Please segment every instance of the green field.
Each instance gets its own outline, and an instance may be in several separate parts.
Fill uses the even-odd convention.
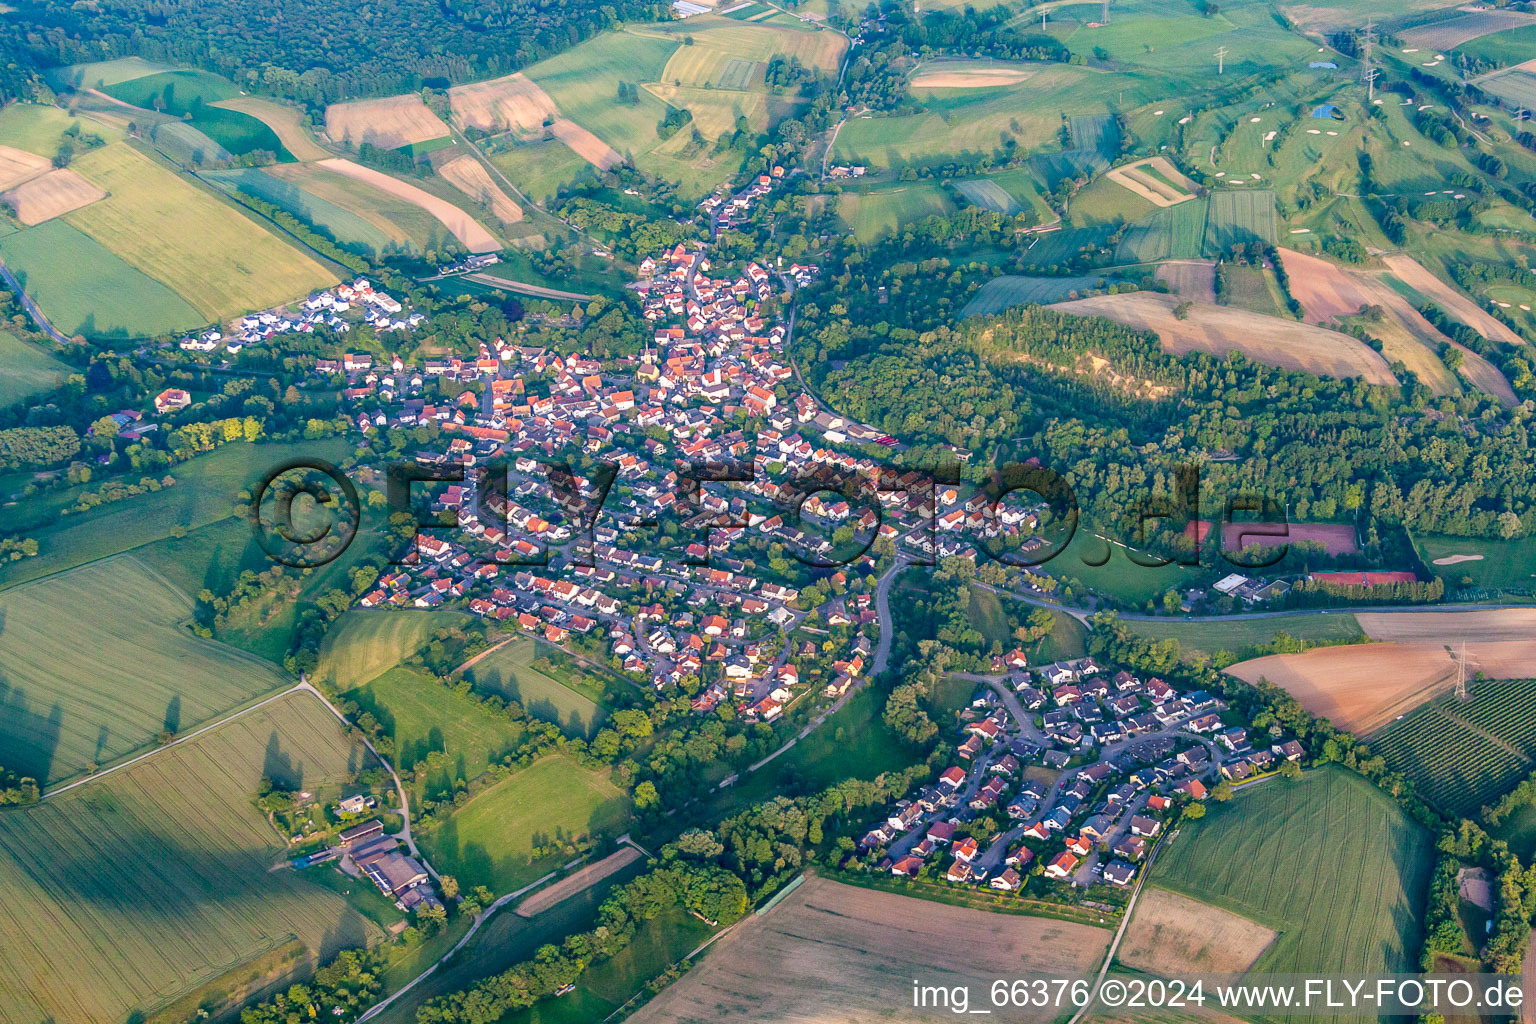
[[[0,407],[9,406],[36,394],[53,389],[71,372],[71,368],[37,345],[23,341],[8,331],[0,330]]]
[[[1530,72],[1510,69],[1481,80],[1477,83],[1479,88],[1498,97],[1511,105],[1528,108],[1536,106],[1536,75]]]
[[[552,678],[531,665],[538,650],[532,641],[515,640],[488,654],[465,673],[475,689],[521,703],[528,715],[560,725],[568,734],[590,737],[606,717],[606,709],[590,697]]]
[[[1036,607],[972,584],[968,612],[972,625],[982,634],[987,643],[1008,651],[1020,646],[1013,634],[1014,629],[1025,624]],[[1086,653],[1085,645],[1087,629],[1081,622],[1064,612],[1055,610],[1056,628],[1041,640],[1028,646],[1025,651],[1031,665],[1082,656]]]
[[[1156,208],[1152,203],[1106,177],[1101,176],[1096,178],[1072,197],[1068,209],[1068,222],[1075,226],[1084,226],[1089,224],[1118,222],[1129,223],[1138,221],[1150,215]]]
[[[121,142],[80,155],[70,167],[108,192],[108,197],[65,216],[67,222],[116,252],[124,261],[173,289],[208,319],[264,308],[300,297],[335,281],[335,277],[320,264],[218,200]]]
[[[178,625],[192,613],[188,599],[132,557],[120,557],[6,591],[0,598],[4,628],[0,635],[0,698],[6,710],[0,717],[0,763],[49,785],[85,772],[90,764],[107,765],[149,744],[163,728],[182,733],[260,694],[289,683],[269,666],[224,645],[197,638]],[[65,620],[92,624],[83,637],[59,626]]]
[[[212,106],[216,102],[238,97],[241,91],[227,80],[204,71],[176,70],[123,80],[101,90],[114,98],[135,106],[187,119],[186,123],[212,139],[231,154],[242,155],[265,150],[283,161],[293,159],[273,130],[259,120],[241,112]]]
[[[395,667],[348,695],[361,709],[373,715],[394,740],[396,768],[402,771],[415,770],[434,753],[441,755],[444,767],[418,773],[418,793],[437,794],[450,789],[454,778],[470,780],[482,774],[491,763],[516,750],[525,729],[502,714],[481,707],[470,698],[456,694],[428,675],[403,667]]]
[[[1162,852],[1152,875],[1154,884],[1250,918],[1280,933],[1253,967],[1260,972],[1376,974],[1416,970],[1425,890],[1434,856],[1430,834],[1407,818],[1398,806],[1358,775],[1333,767],[1314,770],[1298,780],[1271,780],[1239,794],[1229,803],[1211,805],[1205,818],[1182,824],[1178,838]]]
[[[98,123],[73,117],[57,107],[26,103],[11,103],[0,108],[0,145],[7,145],[52,158],[57,151],[66,129],[76,125],[83,131],[99,135],[108,140],[118,139],[119,133]]]
[[[991,315],[1024,303],[1048,304],[1078,297],[1089,290],[1101,290],[1110,282],[1104,277],[1092,276],[1053,278],[1006,275],[989,280],[963,307],[961,316]]]
[[[10,526],[39,541],[39,555],[21,561],[0,564],[0,587],[7,587],[165,539],[177,525],[191,531],[234,516],[239,490],[253,485],[270,467],[295,456],[321,457],[337,463],[352,449],[349,442],[339,437],[317,441],[252,445],[233,443],[174,467],[168,474],[176,483],[127,501],[104,504],[85,512],[61,514],[91,484],[47,493],[3,509]],[[244,525],[245,538],[251,538],[250,526]],[[193,595],[202,585],[185,588]],[[189,570],[201,574],[204,565]]]
[[[344,246],[361,247],[377,256],[397,248],[397,239],[389,233],[352,211],[306,191],[294,183],[278,179],[254,167],[234,170],[205,172],[200,176],[218,187],[247,194],[280,207]]]
[[[1196,199],[1153,211],[1127,228],[1117,249],[1116,259],[1121,262],[1145,263],[1168,259],[1197,259],[1203,255],[1208,203],[1203,199]]]
[[[1213,192],[1210,198],[1204,241],[1205,254],[1208,259],[1228,254],[1233,244],[1255,240],[1275,244],[1277,240],[1277,226],[1274,191],[1260,189],[1242,191],[1224,190]]]
[[[887,235],[899,233],[903,228],[932,216],[946,214],[954,209],[953,203],[940,185],[929,182],[915,182],[887,190],[864,192],[845,192],[837,200],[837,214],[859,241],[867,244]]]
[[[1536,52],[1536,25],[1526,25],[1480,36],[1457,45],[1456,52],[1475,59],[1507,65],[1519,64],[1531,59]]]
[[[1269,644],[1281,633],[1303,641],[1321,644],[1332,644],[1366,639],[1353,614],[1346,612],[1326,614],[1296,614],[1254,619],[1239,619],[1195,621],[1175,619],[1159,620],[1123,620],[1131,631],[1154,640],[1177,639],[1184,651],[1199,651],[1211,654],[1224,650],[1238,655],[1252,647]]]
[[[1389,728],[1373,745],[1394,770],[1407,776],[1423,798],[1452,814],[1469,815],[1489,804],[1531,772],[1536,754],[1536,681],[1476,682],[1467,702],[1446,698],[1424,707]]]
[[[102,338],[139,338],[188,329],[207,323],[209,319],[175,292],[134,267],[88,235],[59,218],[0,237],[0,256],[52,323],[65,334]]]
[[[972,205],[1008,216],[1013,216],[1024,208],[1011,194],[991,179],[975,179],[953,182],[954,186]]]
[[[1268,269],[1252,266],[1229,265],[1224,268],[1227,285],[1223,297],[1224,304],[1271,316],[1281,317],[1287,314],[1275,275]]]
[[[53,88],[85,89],[98,88],[115,85],[121,82],[173,70],[170,65],[161,64],[135,57],[125,57],[107,61],[69,65],[51,69],[45,72],[45,78]]]
[[[1414,536],[1414,544],[1424,564],[1430,571],[1443,578],[1450,588],[1461,587],[1463,577],[1470,578],[1472,586],[1490,590],[1515,589],[1526,591],[1536,587],[1536,538],[1500,540],[1433,535]],[[1465,560],[1446,565],[1435,565],[1436,560],[1451,558],[1459,555],[1483,556],[1474,560]]]
[[[315,675],[318,680],[326,680],[343,692],[367,683],[413,655],[429,641],[436,630],[462,624],[469,618],[463,612],[354,608],[344,613],[332,626],[323,642]]]
[[[35,806],[0,816],[0,882],[7,893],[0,915],[9,968],[0,975],[0,1017],[10,1020],[53,1020],[84,1024],[122,1024],[236,970],[297,937],[313,956],[329,957],[340,948],[379,939],[381,934],[339,896],[290,870],[273,871],[286,846],[251,802],[263,774],[331,800],[366,756],[318,700],[302,694],[290,696],[124,770]]]
[[[588,177],[591,172],[591,165],[557,138],[513,144],[510,148],[492,153],[489,159],[525,194],[539,202],[549,202],[560,189]]]
[[[585,769],[563,754],[548,756],[476,795],[447,819],[420,838],[435,868],[456,877],[463,886],[485,885],[498,895],[513,892],[574,856],[560,848],[541,857],[533,857],[534,846],[558,847],[586,835],[619,836],[630,819],[630,801],[602,772]]]

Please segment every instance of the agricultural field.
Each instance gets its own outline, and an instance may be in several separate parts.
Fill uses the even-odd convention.
[[[441,222],[424,209],[362,181],[340,176],[326,170],[317,164],[275,165],[262,169],[261,173],[297,187],[305,194],[290,201],[307,206],[313,199],[330,204],[369,224],[379,234],[367,236],[385,238],[394,251],[423,251],[440,248],[452,242],[453,236]],[[325,216],[326,207],[316,207],[317,216]]]
[[[1173,293],[1182,299],[1213,304],[1217,302],[1214,287],[1214,264],[1210,261],[1194,259],[1163,262],[1156,266],[1155,279],[1167,284]]]
[[[1226,289],[1222,297],[1226,305],[1273,317],[1282,317],[1286,315],[1283,299],[1274,273],[1266,268],[1234,265],[1225,268]]]
[[[317,143],[300,109],[254,96],[235,96],[217,101],[214,106],[247,115],[261,121],[278,139],[282,147],[296,159],[302,161],[319,160],[331,154]]]
[[[744,23],[711,15],[702,15],[681,21],[638,26],[633,30],[638,34],[652,35],[692,48],[706,48],[743,60],[765,62],[773,56],[794,57],[807,66],[835,76],[848,43],[846,37],[836,32],[758,23]],[[685,45],[685,37],[691,37],[693,43]],[[663,80],[671,80],[664,72]]]
[[[489,153],[489,160],[525,195],[537,202],[550,202],[562,187],[567,187],[590,176],[590,164],[557,138],[521,142],[504,149],[497,148]]]
[[[449,127],[414,94],[333,104],[327,107],[325,117],[327,138],[339,145],[356,147],[368,143],[383,149],[394,149],[443,138],[450,135]]]
[[[286,680],[269,666],[224,645],[197,638],[180,626],[193,611],[188,598],[130,556],[121,556],[3,592],[0,603],[5,628],[0,634],[0,660],[6,665],[0,691],[6,714],[0,715],[0,763],[47,786],[88,771],[91,765],[107,765],[150,744],[161,731],[185,732],[257,696],[283,686]],[[58,623],[72,617],[93,623],[87,644],[59,632]]]
[[[184,70],[164,72],[122,81],[101,90],[108,96],[133,106],[187,119],[186,124],[211,139],[229,154],[242,155],[266,151],[279,159],[294,159],[275,131],[262,120],[235,107],[219,105],[240,98],[239,90],[230,81],[207,72]]]
[[[0,409],[22,401],[33,395],[56,387],[73,370],[37,345],[23,341],[8,331],[0,330]]]
[[[1254,361],[1324,376],[1344,378],[1359,377],[1376,384],[1392,384],[1396,381],[1384,359],[1365,344],[1349,336],[1309,325],[1225,306],[1196,304],[1185,319],[1175,317],[1172,310],[1181,300],[1170,296],[1144,292],[1092,297],[1057,304],[1054,308],[1079,315],[1103,315],[1140,330],[1155,331],[1165,351],[1177,354],[1199,351],[1221,359],[1234,349]]]
[[[477,794],[420,838],[430,859],[440,872],[454,875],[463,886],[485,885],[498,895],[513,891],[572,858],[570,843],[585,835],[621,835],[630,817],[629,799],[602,772],[583,768],[562,753],[543,758]]]
[[[1208,203],[1204,200],[1196,200],[1152,211],[1127,228],[1116,252],[1116,259],[1122,262],[1148,263],[1166,259],[1198,259],[1203,255]]]
[[[377,719],[394,742],[396,769],[416,772],[417,793],[432,796],[451,790],[453,778],[473,779],[518,747],[525,728],[503,714],[483,707],[467,697],[455,694],[431,676],[406,667],[394,667],[348,695],[360,708]],[[431,756],[438,755],[448,768],[432,768]]]
[[[21,184],[0,196],[15,212],[15,216],[23,225],[32,226],[85,206],[105,197],[105,192],[66,168],[48,171]]]
[[[114,1024],[154,1011],[219,979],[249,973],[249,965],[297,938],[303,960],[327,959],[343,947],[377,941],[383,935],[340,896],[292,871],[273,871],[287,846],[251,802],[262,775],[333,799],[367,756],[319,701],[306,693],[288,696],[123,770],[34,806],[0,816],[0,878],[7,894],[0,917],[9,966],[0,979],[0,1017]]]
[[[0,188],[12,189],[43,174],[51,168],[51,162],[47,157],[8,146],[0,148]]]
[[[1103,290],[1111,281],[1103,277],[1092,276],[1053,278],[1008,275],[990,279],[966,304],[961,311],[961,316],[992,315],[1017,305],[1028,303],[1047,304],[1078,298],[1079,294],[1092,290]]]
[[[1212,973],[1244,974],[1277,937],[1277,931],[1251,919],[1155,886],[1143,892],[1116,958],[1117,963],[1136,969],[1169,976]]]
[[[68,65],[50,69],[44,76],[54,89],[100,89],[118,84],[125,81],[174,70],[172,66],[134,57],[125,57],[107,61]]]
[[[985,178],[952,182],[972,203],[1001,212],[1033,211],[1035,222],[1044,225],[1058,220],[1058,215],[1045,201],[1041,194],[1042,184],[1029,167],[1022,167],[991,174]],[[1002,191],[1000,196],[993,188]]]
[[[915,90],[946,89],[981,89],[1019,84],[1031,76],[1035,69],[1028,64],[982,59],[939,58],[921,63],[913,72],[909,79],[909,86]]]
[[[954,187],[972,205],[1007,216],[1015,215],[1023,209],[1022,205],[1010,194],[992,179],[976,179],[953,182]]]
[[[1317,649],[1297,654],[1271,655],[1234,664],[1225,671],[1250,683],[1262,679],[1288,690],[1308,712],[1330,719],[1336,726],[1364,735],[1384,726],[1455,684],[1456,663],[1442,644],[1427,643],[1374,643]]]
[[[1195,198],[1194,193],[1195,185],[1163,157],[1157,157],[1114,168],[1106,176],[1157,207],[1169,207]]]
[[[1107,176],[1099,176],[1073,196],[1069,204],[1067,218],[1070,225],[1081,226],[1099,223],[1130,223],[1139,221],[1159,207],[1138,194],[1123,187]]]
[[[1275,245],[1277,238],[1277,222],[1274,203],[1275,197],[1273,191],[1262,189],[1246,191],[1217,190],[1210,197],[1204,240],[1205,254],[1208,258],[1216,258],[1230,252],[1232,245],[1253,240]]]
[[[263,169],[243,168],[234,170],[203,172],[200,176],[215,186],[228,191],[238,191],[278,206],[325,234],[344,247],[361,247],[376,256],[410,245],[406,233],[388,222],[389,231],[377,225],[378,215],[372,220],[309,192],[294,183],[275,176]]]
[[[908,998],[915,975],[932,985],[969,985],[974,993],[985,992],[992,978],[1039,975],[1064,978],[1086,977],[1101,959],[1111,934],[1106,930],[1055,920],[994,914],[850,886],[812,876],[765,914],[751,916],[718,942],[684,977],[662,991],[630,1018],[638,1024],[656,1024],[724,1018],[743,1022],[820,1019],[828,1005],[837,1006],[839,1024],[868,1024],[891,1019],[891,1004]],[[800,979],[786,986],[785,977]]]
[[[494,694],[506,700],[520,702],[530,716],[557,724],[569,734],[590,737],[606,718],[607,710],[591,697],[560,682],[531,665],[538,649],[532,641],[516,639],[487,654],[463,673],[477,691]]]
[[[1373,750],[1385,758],[1389,766],[1407,776],[1420,796],[1450,814],[1466,816],[1493,802],[1532,771],[1536,752],[1536,682],[1522,680],[1513,682],[1473,682],[1469,700],[1463,702],[1449,696],[1395,724],[1373,742]]]
[[[1480,79],[1476,83],[1479,88],[1516,107],[1536,108],[1536,75],[1530,71],[1517,68],[1510,68]]]
[[[1403,32],[1402,37],[1407,45],[1433,49],[1442,52],[1450,48],[1467,57],[1508,65],[1531,59],[1532,47],[1536,42],[1536,16],[1515,11],[1488,10],[1468,12],[1459,17]]]
[[[64,334],[123,339],[146,337],[204,325],[211,319],[175,292],[128,263],[100,243],[63,220],[56,220],[0,237],[0,255],[50,321]]]
[[[1365,636],[1354,616],[1346,611],[1324,615],[1301,614],[1253,619],[1213,620],[1183,620],[1177,619],[1123,620],[1130,631],[1154,640],[1175,639],[1185,651],[1199,651],[1213,655],[1223,650],[1236,654],[1257,646],[1270,644],[1280,633],[1305,642],[1329,645],[1364,641]]]
[[[393,610],[353,608],[344,613],[327,633],[314,674],[316,680],[324,680],[343,692],[370,682],[423,648],[437,630],[463,624],[469,619],[466,613],[450,611]]]
[[[904,227],[932,216],[948,213],[955,207],[942,186],[931,182],[913,182],[887,190],[860,192],[844,192],[837,200],[837,215],[860,242],[869,243],[885,236],[897,233]]]
[[[1487,339],[1514,345],[1522,345],[1524,341],[1506,325],[1493,317],[1457,290],[1434,275],[1410,255],[1395,252],[1382,258],[1392,273],[1405,285],[1435,302],[1454,318],[1476,330]]]
[[[445,163],[438,170],[438,174],[474,202],[489,210],[496,219],[504,224],[514,224],[523,220],[524,212],[492,179],[489,173],[476,157],[465,153]]]
[[[336,278],[319,263],[124,144],[113,144],[78,156],[70,166],[85,179],[107,191],[109,197],[65,216],[68,223],[118,254],[126,262],[173,289],[208,320],[271,306],[333,283]]]
[[[1296,780],[1275,780],[1239,794],[1228,803],[1211,805],[1205,818],[1183,824],[1178,839],[1160,855],[1150,879],[1157,886],[1247,918],[1279,933],[1253,965],[1258,971],[1374,974],[1415,970],[1421,934],[1422,902],[1434,856],[1431,836],[1367,780],[1342,769],[1322,767]]]
[[[362,183],[422,210],[437,220],[466,248],[473,252],[490,252],[502,248],[501,243],[475,219],[454,204],[407,182],[346,159],[332,158],[317,162],[317,166],[335,174]]]

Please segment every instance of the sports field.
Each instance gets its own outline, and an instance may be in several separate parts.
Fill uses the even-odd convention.
[[[1099,961],[1111,935],[1107,930],[1049,919],[995,914],[846,885],[812,876],[765,914],[750,916],[724,937],[680,980],[669,986],[630,1018],[638,1024],[675,1024],[703,1020],[750,1022],[825,1020],[827,1006],[836,1006],[838,1024],[872,1024],[881,1021],[949,1018],[951,1011],[892,1013],[893,1007],[911,1007],[913,979],[921,976],[923,985],[968,986],[974,994],[970,1005],[976,1007],[994,978],[1037,976],[1071,979],[1087,976]],[[1009,1011],[1008,1020],[1049,1022],[1056,1014]]]
[[[311,695],[297,693],[130,767],[36,806],[0,815],[0,882],[6,893],[0,913],[8,969],[0,973],[0,1017],[17,1021],[57,1020],[81,1024],[120,1024],[171,1002],[298,938],[312,958],[330,957],[342,947],[379,940],[381,933],[338,895],[291,870],[272,870],[285,854],[285,844],[251,802],[262,775],[333,800],[351,773],[364,765],[368,755],[346,737],[336,719]]]
[[[106,338],[138,338],[200,326],[212,318],[195,308],[173,290],[128,263],[101,244],[61,218],[0,237],[0,255],[50,321],[64,334]]]
[[[127,263],[169,286],[209,320],[285,302],[332,283],[336,278],[317,262],[124,144],[113,144],[79,156],[70,166],[85,178],[107,191],[109,197],[66,216],[67,222],[118,253]]]
[[[1151,878],[1158,886],[1247,917],[1280,933],[1254,965],[1258,971],[1373,974],[1415,970],[1419,947],[1423,897],[1434,855],[1430,835],[1362,777],[1338,768],[1321,768],[1297,780],[1272,780],[1240,793],[1229,803],[1209,805],[1205,818],[1182,824],[1179,836],[1159,856]]]
[[[515,750],[525,729],[504,715],[479,706],[472,699],[454,693],[430,676],[406,667],[394,667],[348,695],[365,711],[374,715],[395,742],[395,766],[402,771],[417,771],[418,792],[434,797],[451,791],[453,780],[478,778],[492,762]],[[420,769],[435,753],[440,756],[444,767]]]
[[[187,598],[128,555],[87,566],[0,594],[4,628],[0,635],[0,661],[5,665],[0,687],[0,763],[49,785],[82,773],[92,764],[106,765],[149,744],[164,729],[182,733],[259,694],[280,688],[286,680],[267,665],[220,644],[198,639],[179,626],[193,610]],[[65,619],[91,624],[80,636],[58,627]]]
[[[1449,586],[1460,586],[1463,577],[1470,578],[1472,586],[1492,589],[1536,587],[1536,539],[1526,538],[1508,541],[1435,535],[1417,535],[1413,540],[1421,558],[1431,571],[1445,579]]]
[[[630,818],[630,801],[602,772],[585,769],[563,754],[543,758],[473,797],[444,822],[420,838],[431,859],[440,872],[454,875],[464,887],[483,884],[499,895],[516,890],[574,856],[565,845],[585,835],[621,835]],[[535,847],[544,848],[536,857]]]
[[[461,612],[445,611],[364,609],[354,608],[346,612],[331,626],[322,645],[315,675],[344,691],[360,686],[381,675],[422,648],[436,630],[466,622],[467,615]]]
[[[38,346],[21,340],[8,331],[0,330],[0,408],[22,401],[32,395],[56,387],[72,369]]]
[[[520,702],[531,716],[558,724],[572,735],[591,736],[606,717],[606,709],[589,697],[561,683],[531,666],[538,649],[532,641],[514,640],[504,646],[488,654],[466,671],[465,675],[477,690]]]

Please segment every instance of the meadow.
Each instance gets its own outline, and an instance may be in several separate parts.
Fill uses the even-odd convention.
[[[584,835],[619,836],[630,819],[630,801],[608,778],[606,772],[587,769],[561,753],[544,758],[477,794],[420,838],[432,862],[441,872],[454,875],[463,886],[485,885],[498,895],[512,892],[572,858],[565,845]]]
[[[431,676],[406,667],[394,667],[348,695],[364,711],[373,715],[395,742],[395,765],[401,772],[416,771],[416,792],[435,797],[450,789],[455,778],[471,780],[518,747],[525,728],[504,715],[482,707],[466,696],[455,694]],[[432,767],[429,760],[436,753],[447,767]],[[425,771],[417,767],[429,761]]]
[[[162,64],[135,57],[125,57],[106,61],[75,64],[52,68],[45,72],[44,77],[54,89],[99,89],[117,84],[124,81],[173,70],[170,65]]]
[[[989,645],[994,643],[1008,651],[1020,645],[1013,634],[1014,629],[1025,624],[1036,607],[973,584],[971,589],[968,613],[972,624],[984,637]],[[1063,659],[1083,656],[1086,652],[1087,629],[1081,622],[1064,612],[1054,612],[1056,625],[1051,634],[1024,648],[1030,664],[1040,664]]]
[[[1165,208],[1154,210],[1127,228],[1117,249],[1116,258],[1122,262],[1146,263],[1166,259],[1197,259],[1203,255],[1208,206],[1205,199],[1196,199]]]
[[[363,248],[377,256],[386,253],[403,241],[403,232],[385,230],[361,215],[311,193],[291,182],[280,179],[254,167],[232,170],[203,172],[200,176],[221,189],[242,192],[278,206],[330,237],[340,245]]]
[[[441,610],[409,610],[353,608],[344,613],[330,628],[322,645],[315,676],[332,684],[339,690],[346,691],[371,681],[412,656],[426,644],[437,630],[465,623],[468,619],[467,613]]]
[[[1232,619],[1212,621],[1183,620],[1174,618],[1149,620],[1123,620],[1130,631],[1154,640],[1176,639],[1184,651],[1199,651],[1213,655],[1222,650],[1241,655],[1255,647],[1269,644],[1282,633],[1294,639],[1316,644],[1335,644],[1365,641],[1365,636],[1353,614],[1342,612],[1322,615],[1314,614],[1286,615],[1254,619]]]
[[[525,195],[537,202],[550,202],[559,190],[589,176],[590,164],[558,139],[540,140],[512,144],[505,148],[490,152],[489,159]]]
[[[1536,754],[1536,681],[1524,680],[1508,682],[1481,682],[1472,684],[1470,699],[1464,702],[1448,697],[1419,710],[1378,737],[1372,747],[1395,770],[1405,774],[1421,796],[1444,811],[1461,816],[1472,815],[1481,807],[1491,803],[1531,772]]]
[[[1260,972],[1381,974],[1415,969],[1420,940],[1422,900],[1433,859],[1431,836],[1367,780],[1340,768],[1320,768],[1297,780],[1274,780],[1240,793],[1227,804],[1211,804],[1204,818],[1182,824],[1178,838],[1161,853],[1150,880],[1158,886],[1244,916],[1280,933],[1254,966]]]
[[[114,144],[77,156],[71,168],[109,193],[107,198],[66,216],[67,222],[113,250],[128,263],[173,289],[210,320],[288,301],[334,282],[335,277],[317,262],[125,144]]]
[[[1531,60],[1536,51],[1536,24],[1528,24],[1520,27],[1507,29],[1480,36],[1459,44],[1455,48],[1458,53],[1478,60],[1507,65],[1516,65]]]
[[[535,642],[517,639],[488,654],[464,673],[475,689],[521,703],[530,716],[559,725],[567,734],[590,737],[607,717],[607,710],[589,696],[567,686],[532,666],[537,650]]]
[[[47,318],[64,334],[110,339],[126,339],[148,337],[204,325],[212,319],[164,284],[145,274],[87,234],[59,218],[0,237],[0,255]]]
[[[388,241],[387,245],[394,251],[422,251],[439,248],[453,237],[443,223],[419,206],[389,194],[365,182],[331,173],[313,164],[271,166],[260,172],[297,187],[305,196],[332,205],[364,221]]]
[[[187,597],[130,556],[122,556],[0,593],[0,705],[0,764],[50,785],[86,772],[93,765],[107,765],[150,744],[164,730],[182,733],[288,681],[271,667],[220,643],[198,639],[180,625],[193,611]],[[67,620],[90,624],[77,636],[59,626]]]
[[[941,186],[931,182],[913,182],[887,190],[862,192],[844,192],[837,200],[837,214],[860,242],[869,243],[885,236],[897,233],[905,226],[935,215],[941,215],[954,210],[954,204]]]
[[[282,161],[294,159],[273,129],[257,118],[238,110],[214,105],[221,102],[240,99],[240,90],[226,79],[205,71],[177,70],[124,80],[101,89],[108,95],[131,105],[187,119],[186,123],[211,138],[231,154],[242,155],[258,151],[269,152]]]
[[[1232,244],[1257,240],[1274,245],[1278,235],[1274,192],[1264,189],[1242,191],[1225,190],[1214,192],[1210,198],[1204,238],[1205,256],[1213,258],[1229,253]]]
[[[0,407],[8,406],[55,387],[71,372],[71,368],[37,345],[23,341],[8,331],[0,330]]]
[[[122,1024],[227,975],[248,974],[252,963],[297,938],[312,961],[331,956],[341,948],[379,940],[382,934],[338,895],[290,870],[272,871],[286,845],[251,802],[261,776],[333,799],[367,756],[321,703],[308,694],[296,693],[153,757],[40,804],[0,816],[0,882],[7,893],[0,914],[8,967],[0,976],[0,1017],[10,1020],[54,1020],[93,1024]]]
[[[339,462],[351,446],[342,438],[315,441],[253,445],[234,442],[172,468],[168,474],[176,483],[125,502],[104,504],[85,512],[62,514],[90,484],[38,496],[4,510],[10,524],[39,541],[39,555],[22,561],[0,564],[0,589],[166,539],[176,526],[191,531],[234,516],[238,492],[256,482],[266,470],[287,458],[303,455]],[[243,525],[246,539],[251,536],[249,525]],[[201,586],[185,588],[193,595]]]
[[[110,141],[119,137],[113,130],[89,121],[82,122],[57,107],[25,103],[10,103],[0,109],[0,145],[10,146],[51,158],[56,152],[67,128],[78,125],[82,130],[93,132]]]

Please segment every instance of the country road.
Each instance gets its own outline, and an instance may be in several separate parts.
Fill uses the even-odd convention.
[[[63,345],[71,345],[71,340],[54,327],[31,298],[27,295],[19,281],[8,267],[0,260],[0,274],[9,289],[15,293],[23,307],[35,324],[55,341]]]

